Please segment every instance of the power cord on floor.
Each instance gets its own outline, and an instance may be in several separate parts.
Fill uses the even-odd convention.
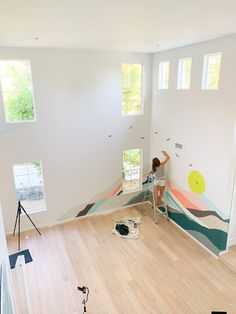
[[[85,298],[83,299],[82,303],[84,307],[84,309],[83,314],[86,314],[87,312],[86,308],[86,304],[88,300],[89,292],[89,288],[84,286],[80,287],[78,287],[78,290],[81,291],[85,294],[86,294]]]

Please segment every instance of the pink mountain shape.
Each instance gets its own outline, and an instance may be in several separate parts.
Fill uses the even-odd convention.
[[[197,194],[192,192],[182,191],[182,192],[185,196],[188,199],[198,207],[201,209],[199,210],[206,211],[212,211],[212,209],[209,209],[205,203],[200,199],[199,198]]]
[[[171,189],[172,194],[176,197],[179,202],[186,208],[193,209],[201,211],[209,210],[203,202],[200,201],[194,193],[188,192],[180,192],[180,191],[175,189]]]

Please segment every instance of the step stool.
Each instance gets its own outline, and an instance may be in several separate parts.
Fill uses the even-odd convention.
[[[153,203],[152,207],[153,205],[154,217],[154,221],[157,225],[158,219],[158,217],[162,215],[164,215],[165,218],[169,221],[168,211],[167,208],[167,204],[165,202],[160,205],[156,206],[155,207],[154,191],[154,186],[153,189],[153,193],[152,191],[153,197]]]

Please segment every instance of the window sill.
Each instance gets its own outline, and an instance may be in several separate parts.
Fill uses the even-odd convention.
[[[17,124],[28,123],[32,123],[36,122],[36,119],[32,120],[27,120],[13,121],[6,121],[7,124]]]
[[[47,211],[47,208],[43,208],[45,209],[32,210],[28,210],[30,211],[25,210],[28,215],[29,213],[29,215],[43,212]],[[26,215],[23,210],[21,214],[22,216],[26,216]]]
[[[137,188],[139,189],[136,189],[128,191],[123,191],[122,195],[123,194],[130,194],[130,193],[142,191],[142,188]]]

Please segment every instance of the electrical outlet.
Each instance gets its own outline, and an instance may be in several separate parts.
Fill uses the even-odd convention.
[[[175,147],[179,149],[183,149],[183,145],[178,143],[175,143]]]

